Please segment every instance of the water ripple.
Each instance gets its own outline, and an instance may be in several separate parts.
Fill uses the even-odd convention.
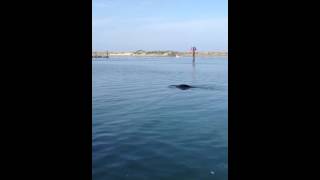
[[[111,180],[176,179],[190,180],[199,179],[212,179],[227,180],[227,89],[227,59],[198,59],[194,70],[189,59],[179,58],[179,60],[170,58],[160,59],[152,58],[138,59],[122,58],[112,59],[102,62],[93,62],[93,95],[92,99],[93,107],[93,133],[92,137],[93,145],[93,180]],[[184,91],[168,88],[168,85],[185,83],[200,87]]]

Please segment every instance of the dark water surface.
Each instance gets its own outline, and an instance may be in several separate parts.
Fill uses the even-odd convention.
[[[202,180],[227,180],[227,142],[228,122],[227,107],[228,91],[227,72],[228,62],[227,58],[197,58],[194,66],[191,58],[111,58],[107,59],[93,60],[93,95],[92,99],[93,105],[93,168],[93,180]],[[186,90],[167,87],[175,84],[187,84],[199,87]]]

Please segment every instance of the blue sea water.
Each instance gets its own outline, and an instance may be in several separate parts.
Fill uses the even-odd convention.
[[[93,107],[92,164],[93,180],[228,180],[228,162],[228,135],[228,102],[228,59],[223,57],[209,58],[197,58],[194,65],[191,58],[171,58],[167,57],[155,58],[144,58],[136,57],[122,58],[110,57],[112,58],[93,60],[93,95],[92,99]],[[193,85],[198,88],[183,90],[167,87],[175,84],[186,84]]]

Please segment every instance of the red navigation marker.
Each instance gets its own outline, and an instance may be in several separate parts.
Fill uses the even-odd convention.
[[[197,50],[196,47],[192,47],[191,46],[190,51],[196,51]]]

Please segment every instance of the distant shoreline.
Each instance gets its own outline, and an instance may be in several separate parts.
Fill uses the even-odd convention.
[[[93,51],[92,53],[92,57],[94,58],[105,57],[109,56],[110,57],[192,57],[192,52],[173,51],[167,50],[169,51],[149,51],[139,50],[137,51],[132,51],[120,52],[108,51],[110,52],[104,51]],[[196,52],[196,57],[226,57],[228,56],[228,52],[220,51],[198,51],[200,52]]]

